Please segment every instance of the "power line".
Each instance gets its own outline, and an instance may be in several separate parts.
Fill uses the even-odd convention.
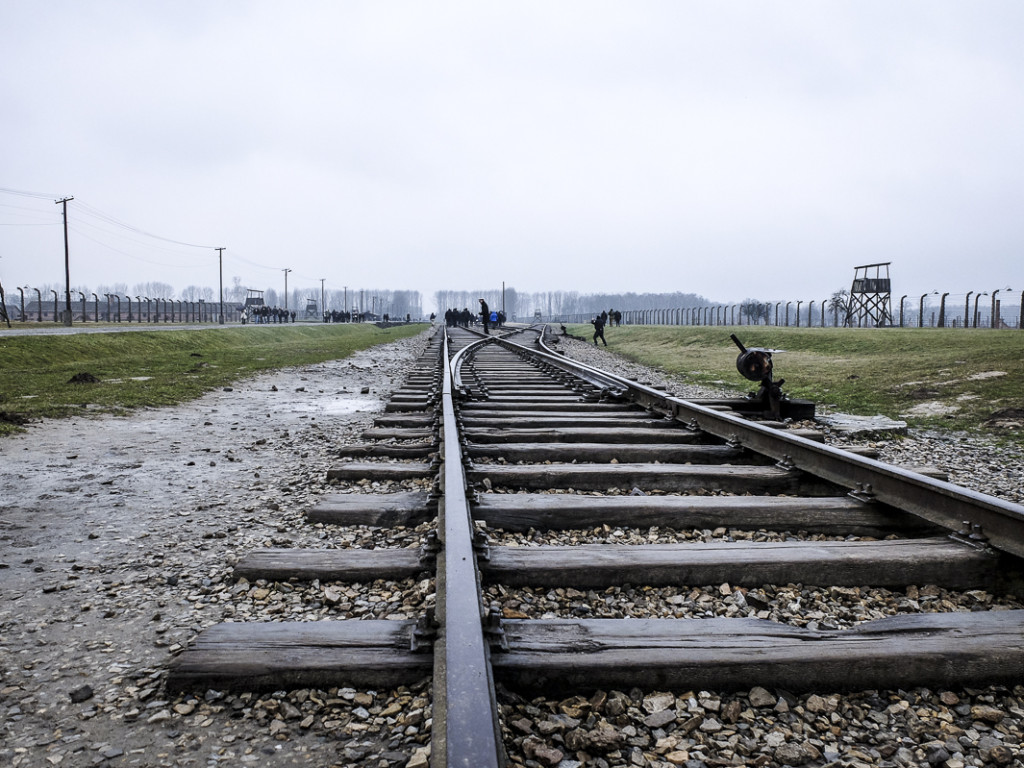
[[[0,187],[0,193],[3,193],[48,200],[60,196],[54,193],[39,193],[12,189]]]
[[[148,250],[154,250],[169,254],[181,255],[182,251],[157,244],[149,243],[122,233],[105,228],[93,222],[78,219],[71,225],[72,231],[87,237],[84,233],[82,228],[86,228],[139,246]],[[113,250],[118,250],[100,240],[88,238]],[[178,266],[187,266],[182,263]],[[197,264],[202,262],[192,262]],[[130,256],[133,254],[124,254]]]
[[[276,272],[281,268],[267,266],[250,260],[240,255],[236,250],[232,249],[231,258],[251,267]]]
[[[93,217],[135,233],[148,237],[181,246],[206,249],[210,249],[214,246],[198,244],[161,236],[122,221],[111,215],[95,207],[85,203],[79,199],[76,208],[79,212]],[[0,193],[32,198],[37,199],[49,199],[60,198],[60,195],[40,193],[9,188],[0,187]]]
[[[181,262],[169,263],[148,259],[133,253],[122,250],[89,235],[78,226],[72,224],[69,229],[78,236],[94,243],[105,249],[126,257],[131,260],[155,266],[172,268],[191,267],[201,267],[206,265],[201,261],[191,262],[187,264]],[[169,254],[174,252],[167,251]]]
[[[211,249],[216,247],[192,243],[182,241],[157,235],[121,221],[110,215],[103,212],[96,208],[80,202],[79,208],[85,210],[85,212],[107,222],[139,234],[159,240],[182,246],[206,249]]]
[[[223,260],[223,250],[213,246],[194,243],[162,236],[125,222],[97,208],[77,199],[76,210],[81,214],[145,237],[183,247],[218,250]],[[79,226],[90,227],[99,232],[116,237],[117,233],[92,224],[79,217],[75,225],[71,225],[71,229],[77,234],[114,252],[142,262],[163,266],[172,266],[151,261],[121,250],[109,244],[88,235],[80,230]],[[0,187],[0,193],[8,194],[36,199],[49,199],[60,198],[59,195]],[[279,267],[265,265],[247,258],[232,249],[228,258],[236,260],[249,267],[270,272],[279,271]],[[318,278],[301,275],[295,275],[303,280],[314,281]],[[144,243],[127,238],[128,242],[147,247]]]

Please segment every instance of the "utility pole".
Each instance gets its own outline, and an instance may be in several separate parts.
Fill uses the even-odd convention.
[[[68,237],[67,202],[73,200],[73,197],[68,197],[55,201],[55,204],[62,204],[64,239],[65,261],[66,293],[66,302],[63,323],[66,326],[72,326],[72,314],[70,292],[69,248]]]
[[[219,247],[214,249],[217,250],[219,255],[219,318],[218,323],[222,325],[225,323],[223,301],[223,278],[222,255],[224,247]]]
[[[326,322],[325,290],[324,289],[325,279],[321,277],[321,309],[320,313],[321,315],[321,319]]]
[[[282,271],[284,272],[284,287],[285,285],[284,294],[284,309],[287,310],[288,306],[288,281],[287,274],[293,270],[285,267]]]

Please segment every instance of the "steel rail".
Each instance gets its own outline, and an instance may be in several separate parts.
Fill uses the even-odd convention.
[[[473,526],[466,494],[466,482],[452,392],[452,364],[449,357],[448,336],[445,331],[443,357],[444,372],[442,398],[443,426],[441,433],[442,495],[438,505],[438,527],[442,543],[438,556],[436,617],[439,625],[434,648],[434,689],[435,707],[432,737],[431,765],[435,768],[498,768],[505,764],[488,646],[484,632],[484,612],[474,545]]]
[[[736,415],[711,409],[665,393],[552,352],[544,343],[542,334],[537,342],[541,349],[532,349],[501,338],[491,340],[519,354],[534,356],[559,369],[579,376],[616,396],[624,397],[647,409],[779,461],[784,467],[800,470],[848,489],[854,497],[867,503],[879,502],[913,514],[943,527],[976,544],[985,544],[1019,557],[1024,557],[1024,506],[1019,505],[791,434],[753,422]]]

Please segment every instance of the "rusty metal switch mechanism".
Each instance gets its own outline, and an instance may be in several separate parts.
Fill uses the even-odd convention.
[[[738,372],[748,380],[759,382],[761,386],[756,393],[751,393],[748,398],[760,402],[763,409],[771,414],[772,418],[782,420],[782,402],[787,399],[781,389],[784,379],[774,380],[772,356],[773,350],[762,348],[746,348],[734,333],[729,336],[740,350],[736,363]]]

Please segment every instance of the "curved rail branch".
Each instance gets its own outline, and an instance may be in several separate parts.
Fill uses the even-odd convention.
[[[482,601],[473,543],[473,527],[466,495],[466,484],[452,394],[452,379],[446,334],[443,357],[445,373],[443,389],[442,476],[443,496],[439,504],[439,528],[443,537],[443,546],[438,558],[437,617],[440,624],[434,650],[434,688],[435,708],[431,763],[436,767],[496,768],[504,764],[488,646],[484,639]]]
[[[690,402],[552,353],[541,340],[537,343],[546,351],[530,350],[507,341],[498,342],[510,348],[541,355],[550,363],[566,371],[583,370],[586,378],[644,407],[758,453],[775,459],[788,468],[799,470],[849,489],[855,497],[869,503],[875,501],[887,504],[1002,551],[1024,558],[1024,510],[1021,506],[835,448]]]

